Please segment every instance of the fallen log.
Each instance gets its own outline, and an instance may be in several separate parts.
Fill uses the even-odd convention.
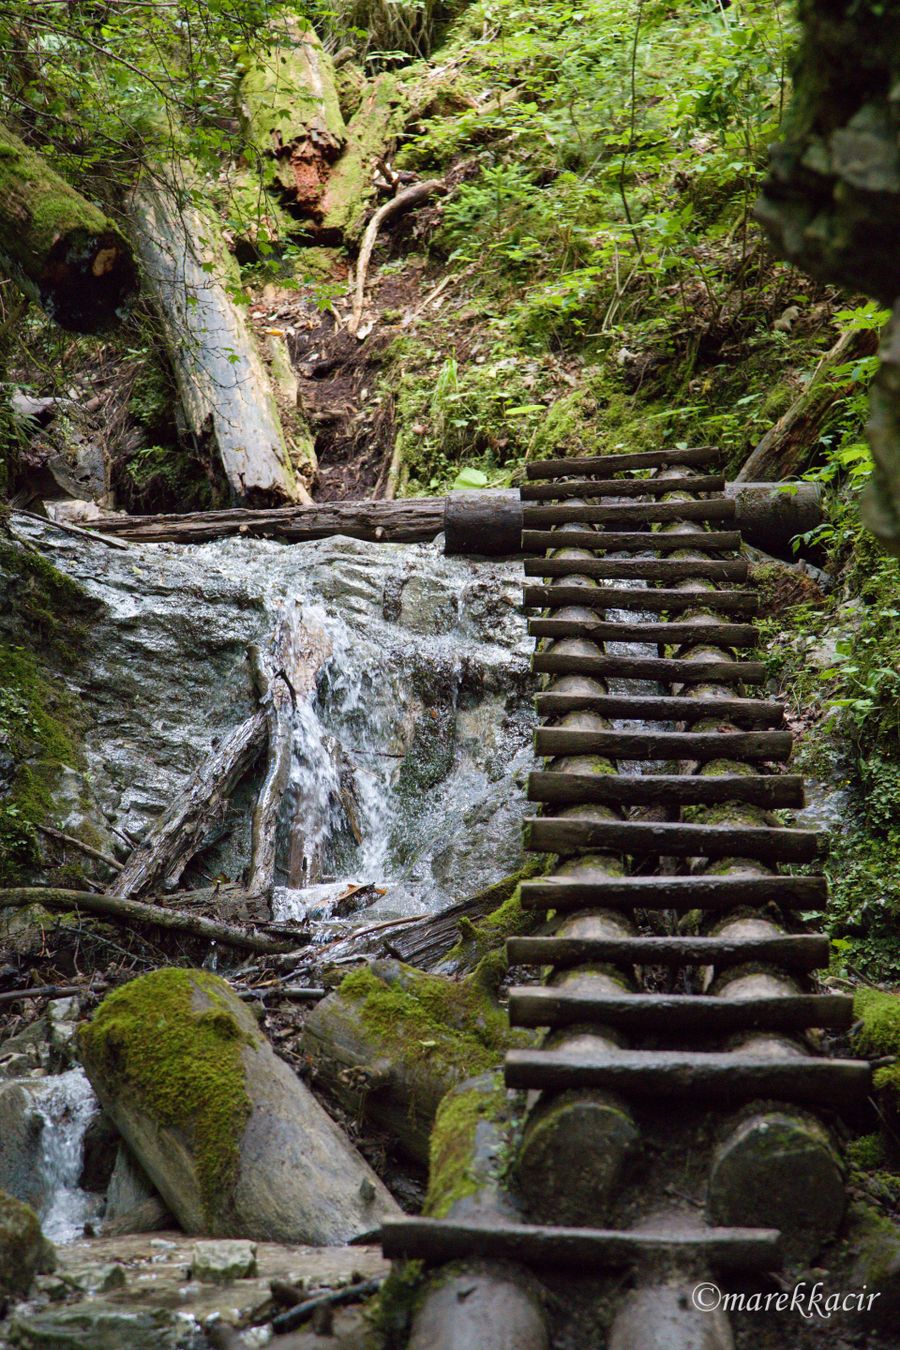
[[[9,130],[0,125],[0,259],[6,271],[29,297],[35,298],[60,326],[80,332],[95,332],[115,320],[137,287],[137,272],[130,245],[114,222],[61,178],[50,165]]]
[[[98,915],[126,925],[145,924],[232,947],[267,954],[285,953],[297,949],[297,942],[268,938],[207,918],[115,895],[48,887],[0,888],[0,908],[25,908],[33,904],[64,912],[77,911]]]
[[[263,1241],[340,1245],[371,1231],[400,1211],[381,1182],[291,1068],[274,1054],[251,1013],[223,980],[207,971],[167,967],[139,977],[107,996],[79,1035],[79,1052],[86,1072],[102,1104],[149,1177],[186,1232]]]
[[[378,161],[389,157],[406,121],[408,110],[407,97],[394,74],[385,72],[376,77],[347,127],[347,140],[343,152],[331,172],[321,200],[321,235],[326,239],[353,241],[361,236],[366,213],[376,190],[374,179]]]
[[[242,309],[231,298],[240,289],[240,280],[215,216],[199,205],[199,192],[182,166],[172,165],[168,171],[171,182],[144,177],[132,197],[131,218],[145,277],[161,315],[185,423],[196,444],[220,463],[236,502],[263,504],[312,500],[296,467],[309,459],[312,438],[301,429],[296,435],[297,445],[290,451],[285,441],[271,384]]]
[[[332,165],[343,149],[347,134],[335,84],[333,63],[313,30],[306,28],[298,18],[281,12],[270,25],[271,43],[261,50],[255,49],[247,59],[238,97],[248,148],[263,171],[263,181],[281,197],[285,204],[316,221],[321,218],[321,199]]]
[[[165,883],[176,884],[190,860],[196,853],[211,830],[223,817],[230,797],[236,785],[251,766],[265,743],[268,718],[264,709],[255,712],[221,742],[191,776],[185,789],[175,800],[128,859],[117,878],[116,889],[119,895],[128,896]]]
[[[840,367],[875,353],[878,347],[878,333],[864,329],[846,332],[824,356],[803,391],[787,411],[764,436],[744,463],[737,476],[738,483],[788,479],[801,472],[807,465],[829,412],[835,403],[857,387],[848,375],[837,378]]]

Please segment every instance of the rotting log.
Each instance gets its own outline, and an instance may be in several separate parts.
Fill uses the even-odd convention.
[[[100,916],[129,926],[146,925],[249,951],[275,954],[295,950],[298,943],[243,931],[236,927],[200,916],[116,895],[48,887],[0,888],[0,908],[24,908],[36,904],[51,910],[66,912],[79,911]]]
[[[161,314],[182,410],[189,433],[211,458],[219,458],[236,503],[260,505],[312,501],[296,466],[309,460],[308,434],[302,428],[296,434],[299,444],[291,451],[286,443],[271,384],[245,315],[233,298],[241,284],[216,218],[199,204],[200,193],[187,170],[175,164],[167,166],[167,179],[144,177],[133,194],[130,213],[144,277]]]
[[[301,1046],[313,1065],[317,1085],[356,1116],[387,1132],[395,1149],[418,1162],[428,1161],[430,1130],[440,1102],[447,1091],[469,1075],[496,1069],[511,1038],[506,1017],[480,973],[458,982],[421,972],[394,960],[378,960],[346,977],[339,988],[316,1006],[304,1024]]]
[[[344,147],[347,135],[336,88],[333,63],[314,31],[304,26],[300,18],[281,12],[270,24],[271,43],[247,58],[238,96],[248,147],[261,167],[264,180],[292,210],[317,221],[321,216],[321,198],[332,166]]]
[[[127,860],[116,881],[116,891],[122,896],[132,895],[164,883],[176,884],[186,867],[212,829],[224,816],[228,801],[236,785],[253,764],[265,744],[267,721],[266,711],[260,708],[229,734],[195,770],[184,789],[172,803]]]
[[[298,701],[308,699],[315,686],[317,673],[331,649],[323,631],[306,627],[292,605],[292,612],[282,614],[270,641],[265,647],[251,647],[251,661],[261,697],[268,730],[268,761],[266,773],[251,817],[251,858],[247,888],[251,895],[270,894],[275,880],[278,822],[284,796],[290,777],[294,714]],[[303,803],[297,807],[302,818]]]
[[[366,211],[376,190],[374,176],[378,161],[390,154],[407,118],[407,99],[395,75],[386,71],[375,78],[347,127],[347,140],[342,154],[332,169],[321,200],[321,229],[323,237],[353,242],[362,235]]]
[[[412,209],[437,192],[447,190],[444,180],[430,179],[407,186],[377,209],[366,227],[357,261],[357,271],[352,313],[347,329],[354,335],[362,338],[360,329],[365,298],[365,288],[369,265],[380,228],[386,221],[403,212]]]
[[[110,516],[93,521],[90,529],[103,535],[140,542],[203,542],[236,534],[279,538],[294,543],[340,535],[380,542],[425,542],[444,531],[447,555],[510,556],[521,554],[522,510],[516,490],[488,489],[451,492],[447,497],[337,502],[257,510],[238,509],[155,516]],[[748,541],[770,551],[789,553],[791,539],[814,528],[822,519],[822,492],[819,484],[740,483],[726,486],[726,494],[735,500],[736,520]],[[603,548],[603,534],[598,532],[596,548]]]
[[[114,222],[61,178],[50,165],[9,130],[0,125],[0,262],[24,292],[39,302],[60,326],[80,332],[95,332],[114,322],[137,287],[137,272],[130,245]]]

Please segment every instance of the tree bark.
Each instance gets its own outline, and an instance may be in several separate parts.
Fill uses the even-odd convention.
[[[271,45],[249,60],[239,89],[239,104],[249,147],[261,166],[266,184],[278,192],[285,204],[316,221],[321,217],[320,203],[331,165],[339,157],[347,136],[334,79],[334,66],[315,33],[291,15],[274,20]]]
[[[131,926],[145,924],[241,949],[263,953],[283,953],[295,949],[296,943],[245,932],[238,928],[199,916],[119,896],[48,887],[0,889],[0,908],[24,908],[34,904],[61,911],[80,910]]]
[[[374,173],[379,160],[390,154],[407,117],[408,102],[393,74],[383,73],[374,80],[347,128],[347,141],[343,153],[331,172],[321,200],[321,227],[324,234],[339,239],[353,241],[361,237],[368,207],[375,193]]]
[[[60,177],[45,160],[4,127],[0,125],[0,261],[22,290],[38,301],[57,323],[74,331],[95,332],[114,321],[137,287],[137,272],[129,244],[115,224]]]
[[[308,432],[297,433],[302,444],[291,452],[286,444],[271,384],[243,311],[232,297],[240,291],[240,282],[216,219],[199,205],[184,165],[169,165],[170,182],[145,177],[133,195],[131,215],[145,278],[161,312],[185,422],[196,443],[208,448],[220,461],[236,502],[241,504],[272,505],[287,502],[312,502],[308,491],[295,466],[309,460]]]
[[[765,435],[745,462],[737,476],[735,482],[766,481],[789,479],[801,472],[806,465],[829,411],[836,401],[853,389],[851,381],[835,383],[834,376],[836,369],[846,363],[874,354],[878,346],[878,335],[869,329],[845,333],[823,358],[808,385],[788,410]]]

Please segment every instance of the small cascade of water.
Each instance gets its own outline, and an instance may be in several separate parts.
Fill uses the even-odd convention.
[[[83,1164],[84,1140],[88,1125],[99,1109],[97,1099],[83,1070],[78,1067],[47,1079],[34,1103],[43,1122],[40,1165],[47,1199],[40,1215],[43,1232],[54,1243],[68,1243],[82,1236],[85,1222],[95,1214],[99,1198],[80,1188],[79,1181]]]

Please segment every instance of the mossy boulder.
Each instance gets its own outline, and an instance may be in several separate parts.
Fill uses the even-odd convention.
[[[31,1207],[0,1190],[0,1297],[27,1295],[36,1274],[50,1272],[55,1268],[56,1260],[53,1246],[44,1238],[38,1218]]]
[[[372,1228],[395,1209],[387,1191],[288,1066],[274,1055],[253,1017],[223,979],[203,971],[167,967],[138,978],[107,997],[78,1037],[83,1063],[101,1102],[185,1232],[326,1245],[344,1242]]]
[[[896,1158],[898,1151],[896,1141],[900,1134],[900,995],[870,988],[860,988],[855,992],[854,1011],[858,1022],[856,1046],[861,1053],[872,1058],[896,1057],[896,1062],[875,1069],[874,1084],[881,1106],[885,1141],[890,1153]]]

